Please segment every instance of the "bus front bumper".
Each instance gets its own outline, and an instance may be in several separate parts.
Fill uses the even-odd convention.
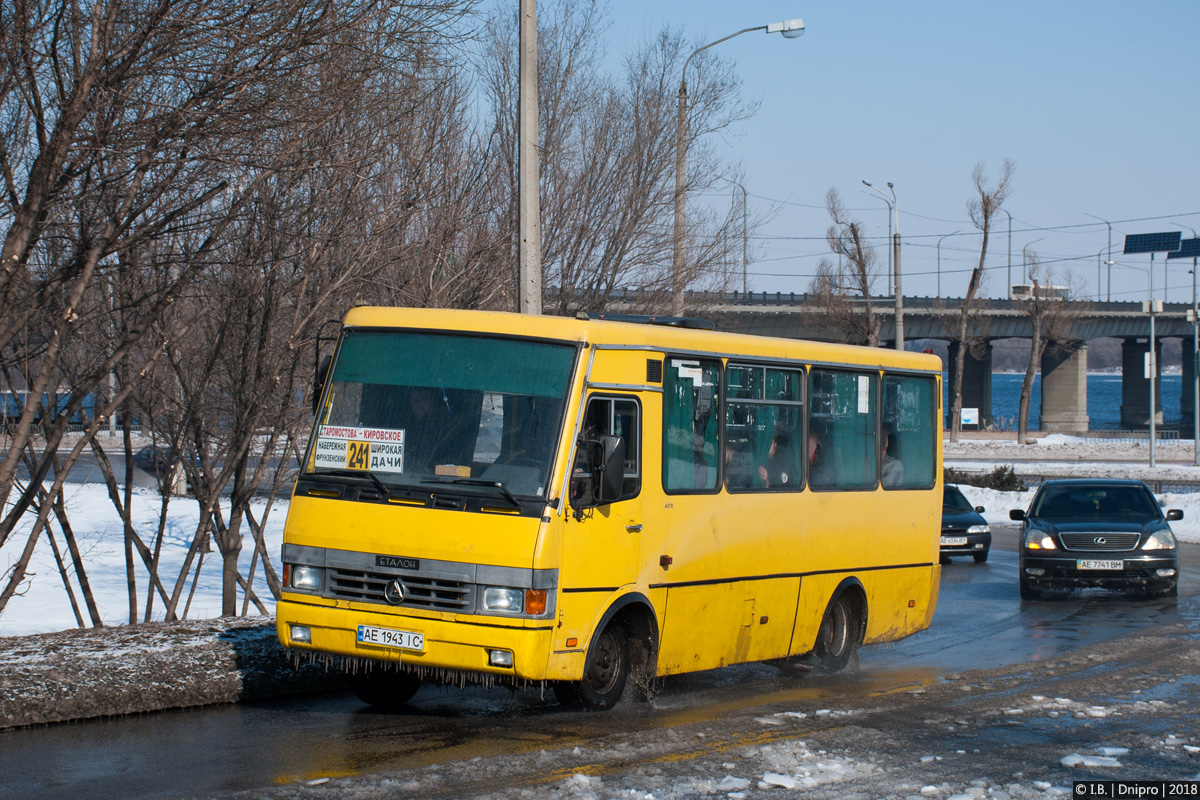
[[[295,651],[337,655],[352,659],[369,659],[416,668],[457,671],[530,681],[545,680],[554,620],[509,620],[505,618],[473,616],[449,620],[375,611],[301,603],[283,599],[277,605],[277,635],[282,645]],[[416,649],[413,634],[420,637],[420,649]],[[364,642],[359,638],[376,638],[376,642]]]

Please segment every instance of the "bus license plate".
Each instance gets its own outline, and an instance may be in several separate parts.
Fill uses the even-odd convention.
[[[963,536],[941,536],[941,545],[946,546],[967,545],[967,537]]]
[[[1120,571],[1124,569],[1124,564],[1122,560],[1077,560],[1077,570],[1095,570]]]
[[[379,628],[360,624],[357,629],[357,641],[361,644],[366,644],[411,650],[424,652],[424,636],[420,633]]]

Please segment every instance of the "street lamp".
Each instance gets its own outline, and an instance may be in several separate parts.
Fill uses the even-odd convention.
[[[895,312],[895,349],[904,351],[903,300],[903,295],[901,281],[900,237],[898,211],[898,204],[892,182],[887,182],[887,186],[890,193],[890,200],[889,207],[893,213],[895,221],[893,231],[891,235],[892,243],[894,282]],[[862,183],[888,201],[888,195],[864,179]]]
[[[1022,280],[1023,284],[1028,284],[1029,280],[1026,276],[1028,265],[1028,249],[1031,245],[1044,240],[1044,237],[1027,243],[1022,250],[1023,259],[1022,268]]]
[[[1010,300],[1012,299],[1012,284],[1011,280],[1012,272],[1012,217],[1010,212],[1003,208],[999,209],[1008,216],[1008,244],[1007,289],[1007,295]]]
[[[949,234],[944,235],[938,239],[937,250],[937,295],[939,299],[941,298],[940,283],[940,248],[942,240],[950,236],[956,235],[961,232],[957,230]]]
[[[739,182],[731,179],[733,186],[741,191],[742,195],[742,258],[741,258],[743,278],[742,289],[743,294],[748,294],[748,193],[744,186]]]
[[[888,236],[887,240],[888,244],[887,253],[888,262],[887,277],[887,295],[891,296],[893,292],[892,286],[893,274],[893,262],[892,258],[893,254],[891,244],[893,236],[893,212],[894,208],[892,200],[887,196],[880,193],[882,198],[888,209]],[[868,181],[864,180],[861,182],[870,188],[875,189]]]
[[[1193,258],[1193,268],[1189,271],[1192,276],[1193,302],[1191,312],[1191,321],[1193,325],[1193,418],[1194,466],[1200,466],[1200,312],[1197,303],[1197,281],[1198,261],[1200,261],[1200,238],[1194,228],[1174,222],[1172,224],[1190,229],[1193,233],[1193,239],[1181,241],[1180,250],[1166,254],[1167,259],[1189,256]]]
[[[805,27],[802,19],[797,18],[767,25],[743,29],[695,49],[684,61],[678,95],[676,142],[676,154],[672,278],[673,302],[673,312],[675,316],[683,316],[686,282],[684,273],[683,254],[684,235],[687,129],[687,102],[686,69],[692,58],[700,52],[744,33],[762,30],[769,34],[777,32],[790,39],[803,35]]]
[[[1110,222],[1091,214],[1084,212],[1084,215],[1105,223],[1108,229],[1108,247],[1107,245],[1108,257],[1106,263],[1108,267],[1108,291],[1106,301],[1111,301],[1111,269],[1113,265],[1112,254],[1112,226]],[[1099,285],[1097,288],[1097,296],[1099,299]]]

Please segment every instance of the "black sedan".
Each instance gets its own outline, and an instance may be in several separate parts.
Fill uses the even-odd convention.
[[[1165,514],[1147,486],[1142,481],[1111,479],[1068,479],[1043,482],[1027,510],[1010,510],[1010,518],[1023,522],[1019,550],[1019,585],[1022,599],[1038,599],[1042,590],[1094,587],[1136,591],[1153,596],[1177,596],[1178,556],[1176,540],[1167,522],[1184,518],[1181,510],[1168,510]]]
[[[952,556],[971,556],[977,564],[987,561],[992,538],[989,525],[981,515],[985,509],[981,506],[973,507],[958,487],[953,485],[945,485],[944,490],[942,514],[940,546],[940,560],[946,564]]]

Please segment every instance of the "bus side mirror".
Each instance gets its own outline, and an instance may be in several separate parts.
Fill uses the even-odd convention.
[[[321,360],[316,372],[312,400],[312,408],[314,415],[317,411],[319,402],[329,371],[331,363],[331,355],[325,355]]]
[[[594,501],[596,505],[606,505],[618,499],[621,494],[624,480],[625,444],[622,437],[609,435],[600,435],[590,444],[593,446],[591,463],[592,475],[592,484],[594,488]]]

